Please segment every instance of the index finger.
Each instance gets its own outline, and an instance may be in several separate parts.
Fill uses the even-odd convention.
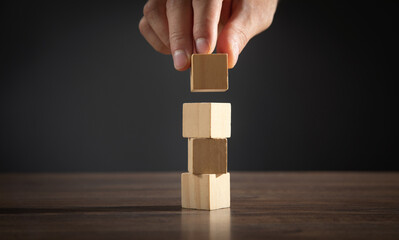
[[[186,70],[190,65],[190,57],[192,53],[193,46],[192,33],[192,9],[191,0],[168,0],[166,5],[169,31],[170,48],[173,55],[173,59],[175,68],[180,71]]]
[[[212,53],[216,45],[218,30],[218,26],[220,18],[222,7],[222,0],[193,0],[194,23],[193,24],[193,36],[195,41],[196,51],[199,53]]]

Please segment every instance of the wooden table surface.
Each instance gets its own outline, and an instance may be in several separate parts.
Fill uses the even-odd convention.
[[[180,173],[148,173],[74,174],[0,174],[0,239],[177,239],[374,239],[399,239],[399,173],[340,172],[231,172],[231,208],[213,211],[186,210],[180,208]]]

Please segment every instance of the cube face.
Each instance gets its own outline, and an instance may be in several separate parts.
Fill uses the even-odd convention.
[[[205,174],[197,175],[189,173],[183,173],[181,176],[181,191],[182,207],[185,208],[211,210],[230,207],[230,173],[220,174]]]
[[[227,54],[193,54],[191,57],[191,92],[224,92],[228,90],[228,58]]]
[[[190,138],[229,138],[231,134],[231,107],[230,103],[184,103],[183,106],[183,137]]]
[[[229,138],[231,135],[231,104],[229,103],[212,103],[211,106],[211,129],[210,138]]]
[[[219,139],[197,138],[188,138],[188,169],[190,173],[199,174],[220,174],[227,173],[227,139]]]

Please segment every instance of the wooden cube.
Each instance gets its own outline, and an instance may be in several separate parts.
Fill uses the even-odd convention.
[[[203,174],[197,175],[190,173],[183,173],[181,176],[181,193],[182,207],[187,208],[209,210],[213,210],[217,209],[230,207],[230,173],[220,174]]]
[[[191,87],[191,92],[224,92],[228,90],[228,58],[227,54],[192,54],[191,59],[191,75],[190,79]]]
[[[183,103],[183,137],[190,138],[229,138],[231,134],[231,103]]]
[[[227,139],[221,139],[199,138],[188,138],[188,172],[196,174],[218,174],[227,173]]]

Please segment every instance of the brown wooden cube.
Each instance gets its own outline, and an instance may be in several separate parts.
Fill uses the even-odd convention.
[[[188,138],[188,172],[196,174],[216,174],[227,173],[227,139],[220,139],[198,138]]]
[[[228,58],[227,54],[192,54],[191,59],[191,92],[224,92],[228,90]]]

